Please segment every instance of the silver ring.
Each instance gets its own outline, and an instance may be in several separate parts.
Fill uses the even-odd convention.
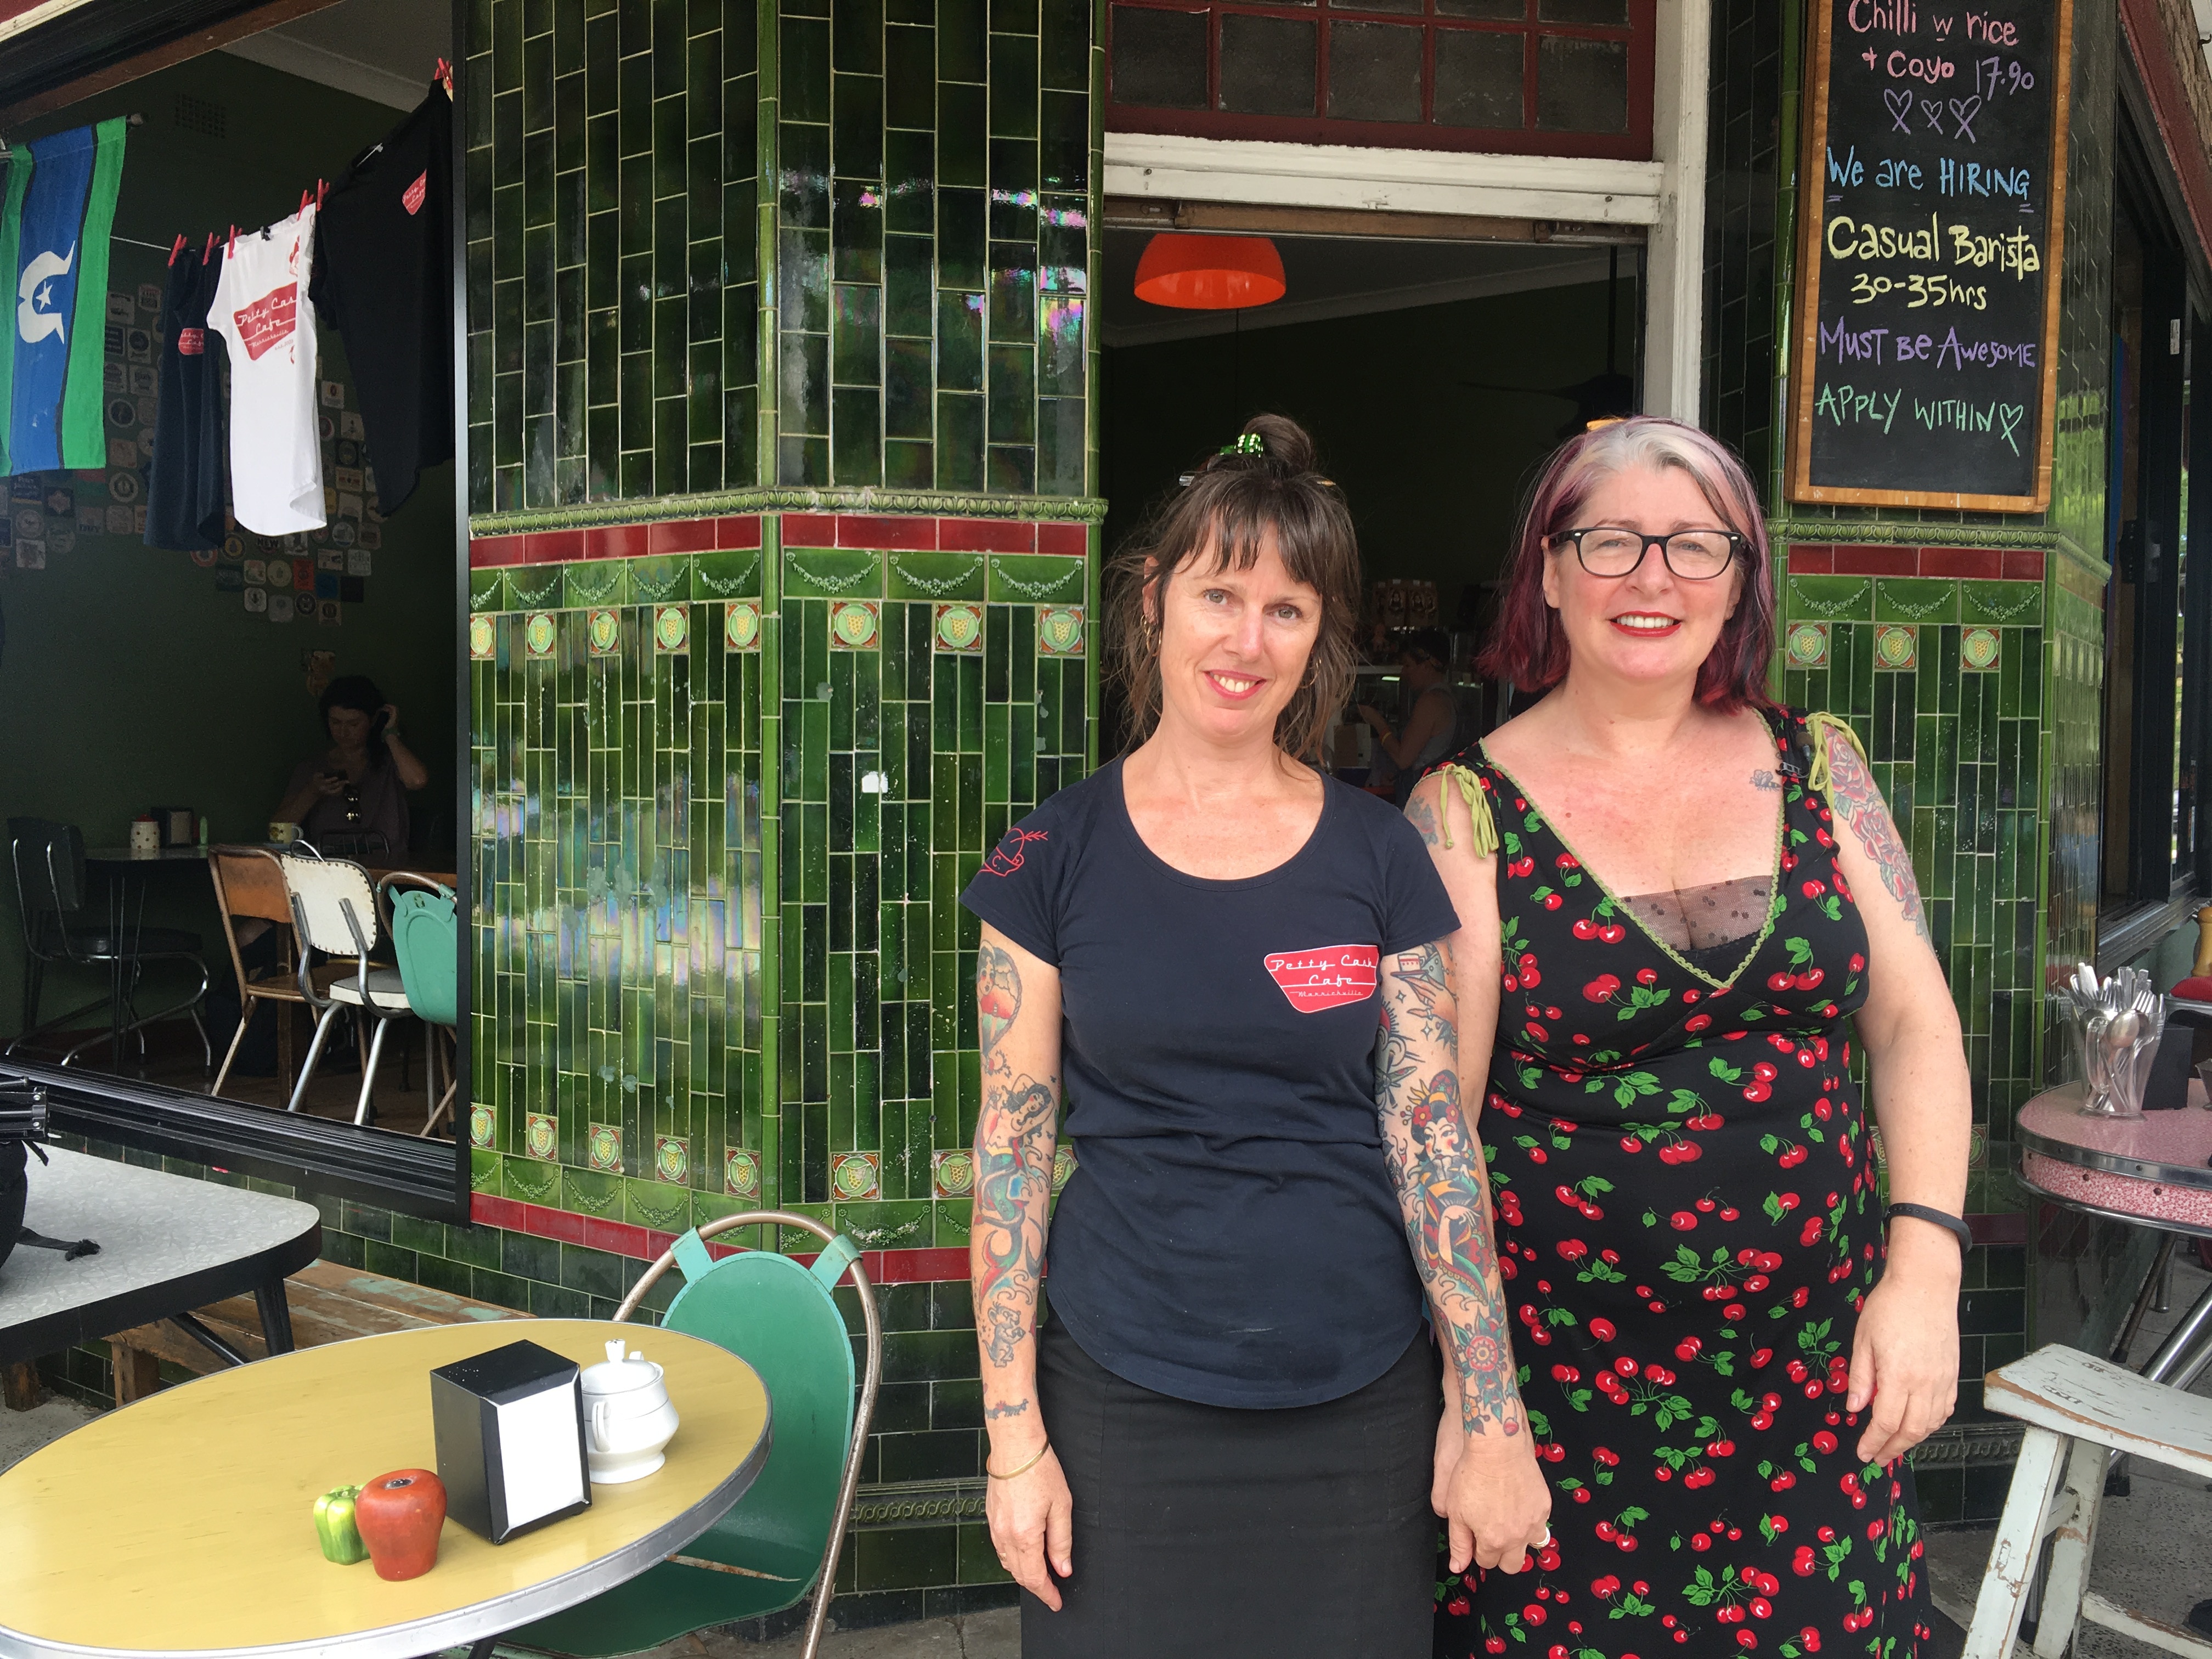
[[[1540,1550],[1550,1547],[1554,1542],[1553,1532],[1547,1522],[1543,1538],[1531,1547]]]

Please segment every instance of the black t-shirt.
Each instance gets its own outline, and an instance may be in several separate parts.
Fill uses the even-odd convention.
[[[1119,761],[1054,796],[1006,834],[962,896],[968,908],[1059,971],[1064,1013],[1062,1066],[1069,1103],[1064,1132],[1078,1163],[1051,1224],[1047,1285],[1053,1314],[1094,1360],[1126,1380],[1178,1398],[1236,1407],[1287,1407],[1342,1398],[1384,1374],[1419,1329],[1423,1300],[1383,1154],[1373,1089],[1378,957],[1446,937],[1458,927],[1453,908],[1415,830],[1383,801],[1328,779],[1317,827],[1300,852],[1270,872],[1235,881],[1198,878],[1174,870],[1144,845],[1127,812]]]
[[[451,155],[453,106],[442,85],[434,83],[425,100],[384,139],[356,158],[318,213],[317,252],[311,295],[319,313],[341,334],[356,386],[380,513],[390,516],[414,492],[422,468],[450,459],[453,453],[452,380]]]
[[[201,252],[187,247],[169,268],[161,315],[165,336],[160,361],[155,441],[149,471],[145,545],[176,550],[205,550],[224,541],[228,451],[225,440],[219,336],[207,327],[207,315],[222,270],[220,262],[203,262]]]

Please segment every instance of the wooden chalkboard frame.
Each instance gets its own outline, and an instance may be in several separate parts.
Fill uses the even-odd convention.
[[[1786,493],[1791,500],[1810,502],[2038,514],[2047,511],[2052,491],[2057,344],[2064,245],[2074,0],[2059,0],[2053,55],[2050,223],[2039,380],[2038,447],[2035,489],[2032,495],[1896,490],[1814,484],[1810,477],[1820,300],[1834,0],[1806,0],[1813,27],[1799,162],[1798,252],[1795,285],[1797,325],[1791,348],[1790,413],[1787,428]]]

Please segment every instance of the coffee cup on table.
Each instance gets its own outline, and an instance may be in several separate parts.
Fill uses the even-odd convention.
[[[149,816],[136,818],[130,826],[130,850],[135,854],[152,854],[160,852],[160,827],[157,820]]]
[[[294,823],[273,821],[268,826],[269,841],[273,844],[288,845],[298,840],[301,834],[301,826]]]

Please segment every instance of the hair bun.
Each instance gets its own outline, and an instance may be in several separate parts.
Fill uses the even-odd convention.
[[[1253,416],[1242,429],[1243,433],[1258,436],[1263,443],[1267,458],[1297,474],[1316,471],[1317,456],[1312,438],[1299,424],[1285,416],[1273,414],[1262,414]]]

